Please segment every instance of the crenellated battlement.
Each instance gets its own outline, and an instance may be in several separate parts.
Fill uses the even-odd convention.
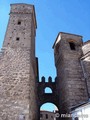
[[[51,76],[48,77],[48,82],[44,76],[42,76],[40,81],[37,82],[42,83],[55,83],[56,81],[56,77],[53,81]]]
[[[82,41],[82,37],[83,36],[74,34],[61,32],[58,35],[55,41],[53,46],[54,50],[54,54],[56,70],[57,77],[53,79],[50,75],[47,79],[43,75],[39,81],[39,68],[38,59],[35,54],[35,40],[37,24],[36,19],[34,6],[29,4],[18,3],[16,4],[11,4],[10,16],[7,29],[6,31],[5,38],[3,43],[3,47],[0,51],[0,106],[0,120],[7,120],[5,119],[12,120],[20,119],[31,120],[39,120],[40,114],[40,107],[45,103],[51,103],[55,104],[58,108],[60,115],[63,113],[71,113],[71,109],[73,106],[77,106],[87,101],[90,97],[90,41],[89,39],[86,43]],[[61,119],[57,119],[59,120],[63,119],[62,117]]]
[[[46,81],[46,79],[43,75],[41,78],[41,81],[38,82],[38,88],[39,92],[37,93],[41,94],[45,94],[45,88],[50,88],[52,91],[52,93],[55,93],[56,89],[56,77],[54,81],[52,81],[52,77],[50,76],[48,77],[48,81]]]
[[[57,92],[58,94],[57,89],[57,81],[56,83],[57,77],[53,80],[51,76],[47,77],[49,78],[47,80],[43,75],[41,78],[41,81],[38,82],[38,94],[40,102],[40,107],[43,103],[48,102],[56,103],[54,104],[58,106],[58,97]],[[45,99],[42,99],[43,98]]]

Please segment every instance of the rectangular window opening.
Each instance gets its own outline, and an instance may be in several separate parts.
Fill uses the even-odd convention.
[[[46,119],[48,119],[48,114],[46,114]]]
[[[73,42],[69,42],[70,48],[72,50],[77,50],[75,48],[75,44]]]
[[[18,41],[21,39],[18,37],[15,39]]]

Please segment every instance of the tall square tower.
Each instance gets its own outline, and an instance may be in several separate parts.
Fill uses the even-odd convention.
[[[37,109],[38,109],[37,104],[37,100],[36,79],[37,76],[36,71],[36,65],[35,48],[35,44],[36,26],[37,28],[35,13],[34,7],[33,5],[25,4],[11,4],[11,8],[9,21],[8,24],[4,41],[2,49],[0,56],[0,120],[24,120],[37,120]]]
[[[72,106],[73,108],[74,106],[84,102],[88,100],[88,97],[87,90],[84,76],[82,63],[81,59],[83,55],[82,46],[83,45],[82,36],[68,33],[60,32],[57,37],[53,47],[54,48],[55,64],[57,72],[57,86],[59,97],[59,102],[61,113],[65,113],[70,112]]]

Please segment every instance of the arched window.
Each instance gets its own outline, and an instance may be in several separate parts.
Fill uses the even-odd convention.
[[[44,93],[52,93],[52,89],[50,87],[46,87],[44,90]]]
[[[75,44],[73,42],[69,42],[69,43],[71,50],[75,50]]]

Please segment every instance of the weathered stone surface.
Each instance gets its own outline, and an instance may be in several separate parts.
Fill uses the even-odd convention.
[[[22,117],[25,117],[25,120],[34,120],[38,119],[38,117],[37,112],[38,114],[37,107],[37,100],[36,79],[36,73],[35,69],[36,65],[35,50],[35,41],[34,43],[35,37],[35,30],[36,26],[34,12],[34,8],[32,5],[22,4],[12,4],[11,7],[10,17],[6,33],[5,38],[0,56],[0,120],[19,120],[21,116]]]
[[[83,55],[82,47],[83,43],[82,40],[82,36],[72,34],[64,33],[61,32],[58,36],[54,44],[53,49],[54,47],[55,62],[57,73],[58,82],[56,83],[59,85],[57,85],[59,93],[59,101],[60,109],[61,113],[66,112],[70,112],[71,107],[72,107],[88,100],[88,97],[86,84],[84,75],[82,66],[81,59]]]
[[[62,33],[64,32],[59,33],[53,47],[54,48],[55,62],[57,73],[57,77],[54,83],[51,78],[52,77],[49,77],[49,81],[47,83],[43,78],[42,82],[36,81],[36,78],[38,78],[38,72],[37,63],[35,55],[35,42],[36,26],[37,28],[36,21],[34,7],[33,5],[23,4],[11,4],[11,8],[9,21],[2,49],[0,52],[0,120],[18,120],[22,119],[29,120],[38,120],[39,118],[39,110],[40,106],[46,102],[51,102],[57,105],[58,108],[60,113],[65,113],[70,112],[72,107],[86,101],[90,98],[90,45],[90,41],[87,42],[83,44],[82,37],[82,36],[72,34],[68,33]],[[49,94],[45,93],[45,87],[50,87],[52,90],[52,94]],[[38,90],[37,92],[37,88],[38,86]]]

